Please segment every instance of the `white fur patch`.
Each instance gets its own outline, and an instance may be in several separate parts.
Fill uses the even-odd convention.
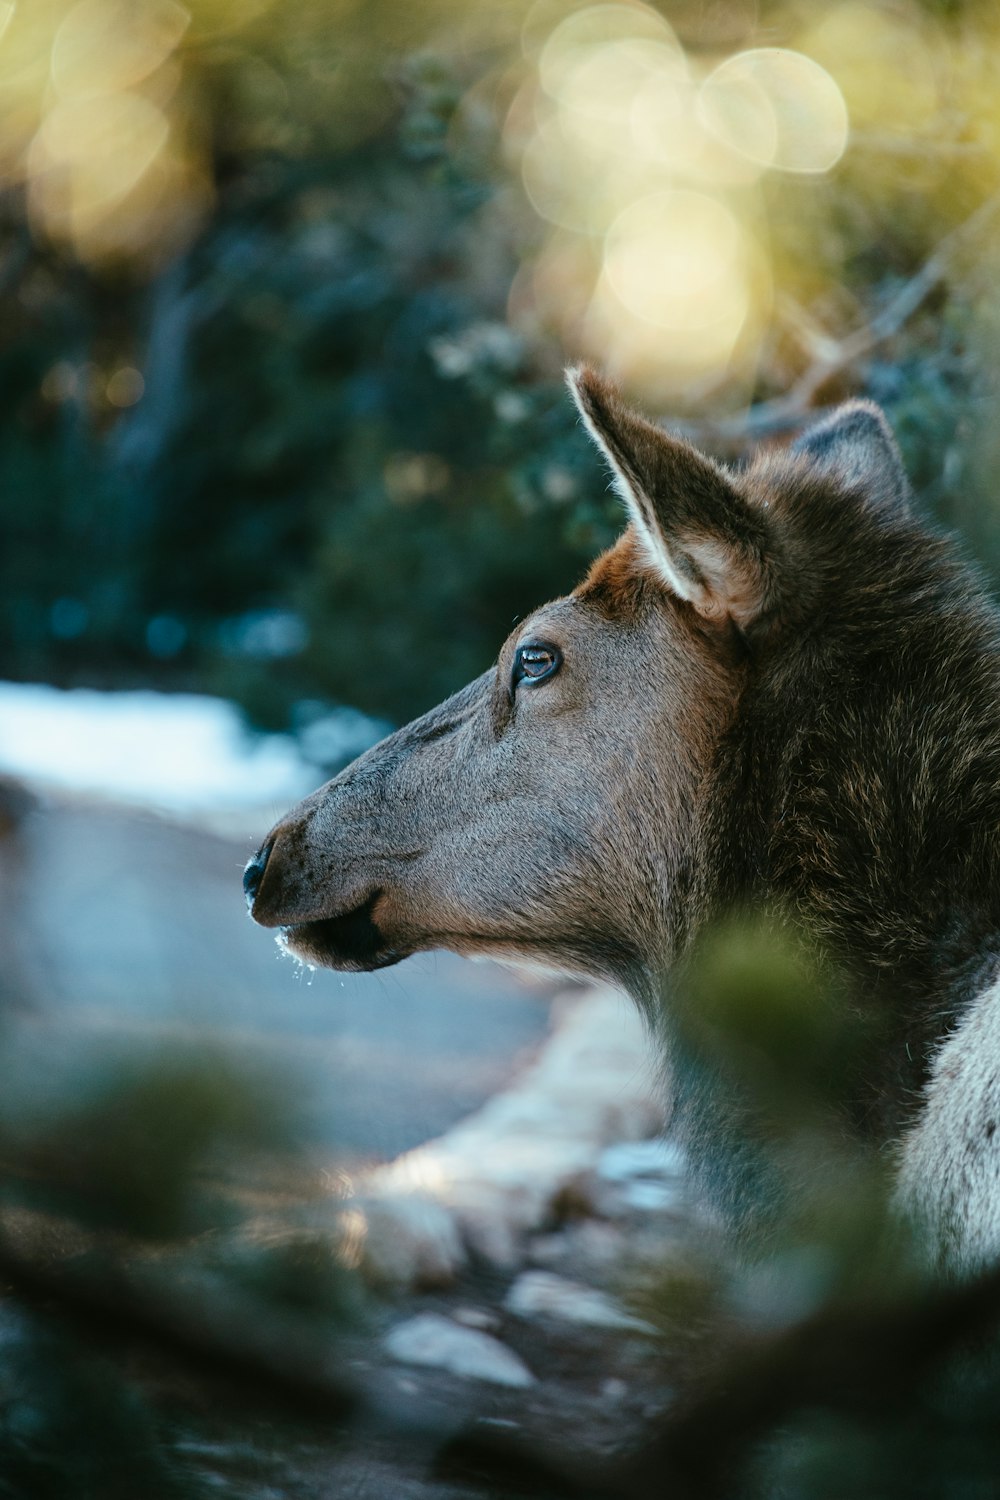
[[[584,425],[595,444],[603,455],[611,471],[613,486],[624,504],[637,533],[637,537],[652,569],[671,593],[698,607],[703,590],[692,580],[678,570],[659,528],[651,521],[652,507],[649,499],[635,490],[617,463],[600,430],[593,422],[586,409],[579,390],[577,372],[569,371],[569,386]]]
[[[938,1269],[957,1274],[974,1273],[1000,1260],[1000,1078],[995,1061],[1000,1054],[1000,981],[980,995],[960,1025],[937,1053],[919,1121],[902,1140],[896,1199],[898,1208],[929,1239],[929,1247]]]

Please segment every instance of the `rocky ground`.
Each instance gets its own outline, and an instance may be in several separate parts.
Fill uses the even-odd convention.
[[[524,1481],[504,1477],[510,1461],[526,1456],[552,1473],[551,1494],[572,1492],[573,1484],[623,1455],[651,1429],[670,1402],[673,1368],[662,1334],[643,1306],[643,1289],[649,1302],[665,1256],[683,1242],[673,1166],[652,1164],[653,1151],[634,1156],[639,1175],[618,1176],[622,1161],[608,1153],[605,1206],[612,1217],[581,1217],[528,1239],[520,1265],[503,1274],[478,1262],[465,1269],[447,1289],[385,1296],[371,1308],[366,1329],[341,1339],[342,1373],[357,1385],[358,1405],[345,1417],[296,1422],[262,1404],[254,1420],[233,1410],[233,1400],[187,1408],[175,1439],[175,1450],[220,1493],[244,1498],[365,1496],[365,1500],[459,1500],[522,1494]],[[635,1188],[652,1197],[654,1186],[673,1199],[669,1207],[635,1206]],[[544,1495],[550,1486],[536,1474],[528,1492]]]
[[[323,1073],[330,1110],[317,1118],[310,1161],[322,1163],[325,1141],[354,1145],[313,1176],[244,1186],[241,1223],[163,1252],[118,1246],[109,1257],[62,1226],[5,1210],[0,1223],[1,1272],[18,1295],[0,1304],[0,1423],[25,1425],[28,1452],[44,1450],[43,1414],[21,1377],[38,1343],[31,1307],[68,1307],[79,1322],[84,1365],[97,1353],[148,1396],[170,1464],[206,1492],[254,1500],[356,1496],[366,1500],[458,1500],[528,1493],[503,1468],[510,1455],[529,1454],[558,1474],[587,1475],[638,1439],[670,1402],[676,1339],[661,1332],[663,1269],[683,1265],[699,1221],[686,1197],[681,1154],[661,1137],[662,1111],[651,1049],[633,1006],[612,991],[574,988],[554,1000],[548,1040],[544,1000],[487,969],[432,959],[413,997],[393,987],[328,997],[290,981],[239,909],[239,850],[229,840],[116,809],[28,799],[6,833],[0,879],[7,915],[9,996],[29,999],[27,1019],[74,1037],[113,1028],[165,1037],[192,1025],[191,984],[198,975],[211,1026],[263,1051],[294,1047]],[[51,1491],[28,1479],[25,1496],[86,1492],[72,1466]],[[123,1450],[124,1488],[94,1493],[151,1494]],[[439,1118],[441,1134],[422,1145],[419,1122]],[[256,1291],[281,1283],[280,1309]]]
[[[513,1085],[448,1134],[371,1176],[339,1209],[333,1238],[375,1291],[363,1327],[340,1338],[340,1373],[357,1393],[357,1406],[335,1425],[274,1426],[273,1416],[251,1424],[213,1415],[185,1428],[177,1450],[222,1493],[246,1498],[363,1496],[370,1500],[450,1500],[568,1492],[629,1451],[670,1404],[677,1343],[663,1327],[663,1278],[683,1268],[692,1254],[699,1220],[686,1193],[682,1153],[662,1136],[646,1038],[632,1010],[612,991],[567,995],[555,1034],[535,1062]],[[509,1464],[526,1457],[551,1477],[518,1478]]]
[[[652,1431],[672,1398],[678,1340],[665,1324],[663,1282],[689,1262],[698,1219],[686,1195],[682,1154],[662,1136],[646,1038],[632,1008],[613,991],[573,991],[562,1000],[552,1038],[510,1087],[443,1136],[339,1190],[266,1192],[237,1229],[212,1231],[173,1249],[113,1247],[110,1258],[37,1216],[5,1214],[0,1232],[6,1270],[49,1305],[53,1294],[83,1319],[88,1359],[96,1350],[147,1397],[172,1469],[204,1492],[246,1500],[465,1500],[573,1493]],[[21,1296],[0,1314],[0,1351],[8,1370],[22,1340],[29,1349]]]

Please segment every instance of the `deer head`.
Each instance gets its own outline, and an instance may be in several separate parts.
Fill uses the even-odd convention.
[[[282,818],[246,868],[245,886],[254,919],[281,930],[284,946],[308,962],[344,969],[374,969],[431,947],[496,956],[610,978],[642,996],[683,944],[704,900],[703,841],[713,762],[758,663],[810,608],[818,582],[799,517],[804,491],[865,489],[865,504],[902,505],[906,484],[890,432],[877,409],[854,402],[778,461],[765,458],[744,475],[734,474],[626,407],[609,384],[587,369],[568,377],[584,424],[607,462],[631,524],[572,594],[542,606],[508,636],[493,667],[432,711],[387,738]]]

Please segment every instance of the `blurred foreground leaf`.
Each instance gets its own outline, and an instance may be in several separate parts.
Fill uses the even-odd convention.
[[[222,1209],[221,1191],[227,1176],[246,1170],[255,1153],[293,1150],[295,1122],[290,1099],[274,1081],[239,1069],[223,1057],[202,1049],[168,1051],[154,1057],[121,1054],[103,1061],[89,1079],[83,1099],[51,1099],[41,1119],[7,1121],[8,1169],[34,1200],[92,1226],[158,1239],[185,1235],[233,1213]]]

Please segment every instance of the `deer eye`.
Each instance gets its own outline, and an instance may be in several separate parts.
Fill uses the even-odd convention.
[[[561,665],[562,657],[557,647],[540,642],[532,642],[519,647],[515,654],[512,675],[513,686],[523,680],[532,683],[537,683],[553,675]]]

